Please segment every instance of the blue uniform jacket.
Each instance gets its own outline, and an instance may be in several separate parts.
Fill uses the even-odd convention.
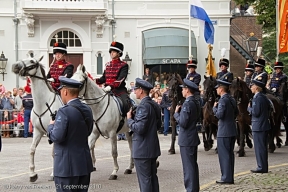
[[[187,74],[186,79],[187,79],[193,82],[194,82],[198,87],[201,81],[201,75],[195,72]]]
[[[228,71],[220,71],[222,72],[218,72],[216,78],[217,79],[219,79],[225,75],[226,75],[224,79],[227,79],[229,83],[230,82],[231,83],[232,82],[234,77],[233,73],[232,73]]]
[[[174,113],[174,117],[180,127],[178,139],[178,145],[181,146],[197,146],[200,144],[200,140],[198,134],[196,126],[197,120],[200,113],[200,107],[199,103],[195,98],[194,96],[189,96],[191,97],[186,98],[181,108],[181,109],[180,113]]]
[[[261,80],[264,84],[265,82],[265,86],[267,84],[268,76],[269,75],[265,72],[254,72],[252,76],[252,80],[253,79],[258,75],[262,73],[263,73],[262,76],[263,80]]]
[[[218,119],[218,126],[217,137],[232,137],[237,135],[236,125],[235,118],[235,112],[233,111],[237,110],[237,107],[235,99],[233,98],[228,94],[225,94],[219,99],[218,104],[216,107],[213,107],[213,111],[215,115]]]
[[[64,106],[59,109],[56,116],[55,123],[48,126],[48,135],[50,140],[54,142],[54,176],[61,177],[83,176],[91,173],[93,169],[92,161],[88,144],[88,137],[92,131],[93,125],[93,118],[91,109],[86,104],[82,103],[79,99],[74,99],[76,100],[71,100],[68,104]],[[87,119],[88,128],[85,122],[82,115],[75,107],[69,106],[70,104],[76,106],[80,108]]]
[[[276,92],[278,92],[280,87],[282,83],[287,81],[287,77],[286,74],[282,73],[283,72],[276,74],[276,71],[275,73],[274,71],[273,76],[270,83],[270,89],[275,88],[276,88]]]
[[[161,155],[159,141],[157,131],[157,117],[156,112],[160,116],[161,110],[158,106],[157,108],[157,103],[153,101],[150,97],[146,96],[141,101],[136,110],[136,113],[134,119],[128,119],[128,125],[133,132],[132,143],[132,158],[156,158]],[[154,108],[149,102],[155,104]]]
[[[252,116],[251,122],[252,124],[252,131],[266,131],[270,129],[269,116],[270,107],[270,103],[266,96],[262,93],[258,93],[254,95],[252,102],[252,107],[248,107],[248,111]]]

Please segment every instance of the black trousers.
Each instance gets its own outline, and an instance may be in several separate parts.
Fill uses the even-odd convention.
[[[83,176],[65,177],[60,177],[54,176],[54,181],[56,189],[56,192],[87,192],[89,187],[90,181],[90,174],[88,175]]]

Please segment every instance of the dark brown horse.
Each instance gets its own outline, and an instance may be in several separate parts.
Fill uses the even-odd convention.
[[[175,150],[176,132],[176,122],[173,116],[176,106],[179,102],[182,103],[183,103],[185,99],[182,95],[182,88],[178,86],[184,83],[183,82],[181,76],[177,73],[172,73],[174,74],[170,74],[168,80],[167,79],[167,84],[170,89],[168,97],[172,100],[172,105],[170,109],[170,121],[172,130],[171,141],[171,145],[169,150],[168,151],[169,154],[175,154]]]
[[[208,77],[204,75],[205,80],[204,80],[203,84],[204,88],[204,93],[203,97],[205,104],[203,107],[203,125],[205,129],[205,132],[201,134],[203,134],[203,139],[204,147],[205,151],[209,151],[213,146],[213,141],[212,136],[213,134],[215,138],[218,126],[218,120],[214,115],[214,114],[212,110],[217,94],[215,87],[217,84],[217,82],[215,78],[211,76]]]
[[[246,136],[246,141],[249,148],[252,148],[253,146],[251,139],[250,140],[251,134],[251,126],[250,128],[251,122],[251,118],[247,110],[247,107],[249,103],[249,101],[252,97],[252,93],[250,89],[245,82],[238,78],[233,80],[231,85],[229,89],[230,91],[231,96],[236,100],[239,113],[238,112],[237,121],[237,125],[238,131],[237,140],[239,147],[238,154],[239,158],[245,156],[245,149],[244,151],[245,144],[245,138]]]
[[[283,82],[280,87],[279,89],[280,97],[282,98],[283,104],[284,106],[285,104],[285,109],[283,109],[287,112],[283,113],[283,117],[282,122],[285,128],[286,133],[286,137],[285,146],[288,146],[288,122],[287,105],[288,91],[288,87],[287,82]]]

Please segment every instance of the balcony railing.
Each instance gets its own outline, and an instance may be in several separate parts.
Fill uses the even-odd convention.
[[[25,9],[34,10],[60,10],[90,10],[101,9],[105,9],[105,3],[101,0],[25,0],[21,0],[23,4],[22,6],[25,11]]]

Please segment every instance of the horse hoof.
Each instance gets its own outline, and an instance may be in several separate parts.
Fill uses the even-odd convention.
[[[36,173],[34,176],[30,177],[30,182],[34,182],[38,179],[38,175]]]
[[[281,148],[281,144],[276,144],[278,148]]]
[[[218,154],[218,150],[216,148],[215,150],[215,154]]]
[[[119,176],[115,175],[110,175],[109,180],[117,180],[117,177]]]
[[[175,154],[175,150],[168,150],[168,154],[170,155]]]
[[[244,157],[245,155],[245,153],[241,152],[242,153],[238,152],[236,153],[238,153],[238,157]]]
[[[275,150],[271,149],[267,150],[270,152],[268,153],[274,153]]]
[[[253,148],[253,144],[252,143],[248,143],[250,144],[247,144],[249,148]]]
[[[285,146],[288,146],[288,141],[286,141],[285,144]]]
[[[211,149],[207,148],[204,148],[205,151],[209,151]]]
[[[156,167],[158,168],[160,164],[158,160],[156,162]]]
[[[130,169],[126,169],[124,173],[125,174],[131,174],[132,172],[132,170]]]
[[[93,167],[93,171],[96,171],[96,167]]]
[[[49,176],[51,177],[47,180],[50,181],[54,181],[54,176]]]

